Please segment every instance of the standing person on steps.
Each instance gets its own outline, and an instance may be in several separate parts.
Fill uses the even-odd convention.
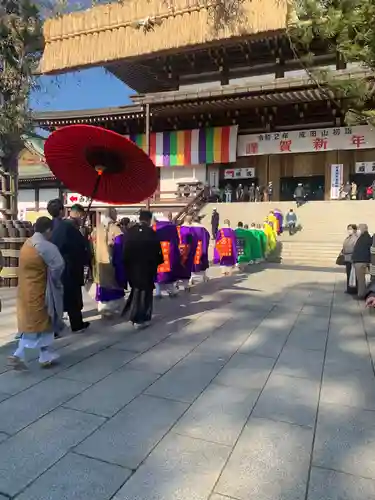
[[[346,293],[351,294],[357,294],[357,286],[350,286],[350,277],[352,269],[352,257],[355,246],[358,239],[357,228],[356,224],[349,224],[347,227],[348,234],[343,243],[342,254],[344,258],[346,273],[347,280]]]
[[[220,218],[219,214],[216,208],[214,208],[212,214],[211,219],[212,239],[215,240],[216,240],[216,236],[218,231]]]
[[[371,253],[372,239],[368,231],[368,226],[365,224],[359,224],[358,228],[360,235],[354,247],[352,255],[352,262],[354,266],[357,283],[358,295],[358,299],[364,299],[366,296],[366,273],[367,269],[370,264],[371,260]]]
[[[72,331],[79,332],[86,330],[91,323],[83,321],[82,312],[83,307],[82,288],[84,284],[84,267],[89,264],[90,257],[86,240],[77,227],[68,220],[63,220],[64,210],[64,205],[60,199],[55,199],[48,202],[47,208],[48,212],[53,218],[53,229],[52,236],[50,241],[56,245],[60,252],[65,262],[65,268],[62,277],[62,281],[64,288],[64,311],[68,314]]]

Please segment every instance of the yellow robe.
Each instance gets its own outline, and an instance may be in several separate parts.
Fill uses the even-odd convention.
[[[121,234],[121,229],[114,223],[112,222],[107,225],[100,224],[92,233],[92,238],[94,253],[93,277],[95,283],[102,287],[110,289],[120,289],[115,276],[115,270],[112,264],[112,251],[115,238]]]
[[[266,218],[265,222],[267,223],[268,222],[271,226],[276,236],[278,234],[279,230],[279,221],[275,215],[269,214]]]
[[[268,223],[265,223],[263,229],[266,235],[267,239],[267,246],[266,251],[267,255],[276,249],[276,236],[274,231]]]

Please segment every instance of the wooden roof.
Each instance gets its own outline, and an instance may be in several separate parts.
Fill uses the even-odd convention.
[[[238,9],[227,21],[223,27],[219,21],[218,2],[214,0],[174,0],[174,9],[168,8],[168,3],[160,0],[129,0],[94,7],[88,10],[63,16],[46,21],[44,27],[45,48],[40,67],[41,73],[65,72],[72,69],[107,64],[111,62],[122,61],[133,62],[147,56],[179,51],[189,48],[217,42],[223,43],[227,40],[252,36],[258,34],[272,34],[285,29],[288,7],[288,0],[248,0],[238,1]],[[142,24],[147,17],[156,18],[159,23],[153,31],[143,31]]]
[[[94,109],[82,111],[48,112],[34,113],[34,119],[40,126],[56,126],[77,123],[102,123],[108,121],[139,119],[143,119],[145,104],[150,104],[152,115],[174,116],[179,113],[200,112],[211,112],[222,109],[232,109],[248,107],[278,106],[288,104],[309,102],[328,99],[334,96],[332,90],[317,87],[316,81],[309,78],[289,78],[277,79],[271,82],[256,84],[228,85],[217,89],[203,90],[188,90],[172,92],[165,92],[133,96],[134,104],[122,107]],[[351,71],[345,70],[336,71],[336,79],[347,79],[370,76],[372,73],[360,69]]]

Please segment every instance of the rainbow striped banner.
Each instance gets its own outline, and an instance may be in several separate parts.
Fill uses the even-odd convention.
[[[232,126],[209,128],[180,131],[153,133],[150,134],[150,156],[155,165],[160,167],[192,165],[216,163],[229,163],[237,161],[236,160],[238,125]],[[145,151],[146,149],[146,138],[145,134],[134,134],[127,137]]]

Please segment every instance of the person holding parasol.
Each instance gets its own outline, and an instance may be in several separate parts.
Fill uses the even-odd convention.
[[[158,186],[158,177],[156,168],[151,159],[144,152],[128,139],[121,135],[103,128],[89,125],[70,125],[56,130],[48,138],[45,144],[45,153],[46,161],[53,173],[67,188],[91,199],[90,203],[86,211],[85,219],[89,215],[93,199],[111,205],[134,204],[139,203],[152,196]]]

